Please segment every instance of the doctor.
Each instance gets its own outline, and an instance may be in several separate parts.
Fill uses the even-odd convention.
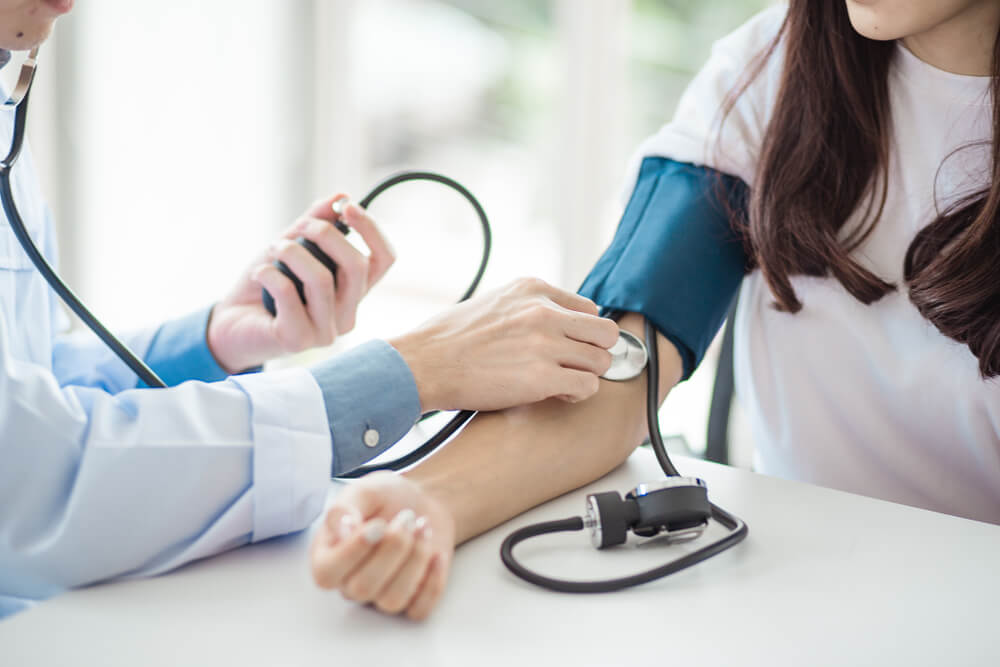
[[[393,264],[393,255],[375,222],[354,203],[345,208],[342,220],[361,235],[371,253],[360,254],[334,229],[333,197],[315,203],[240,277],[232,291],[212,307],[125,339],[170,386],[166,389],[137,388],[136,377],[93,336],[61,337],[65,322],[57,300],[23,254],[5,218],[0,221],[0,617],[67,588],[124,575],[154,575],[223,550],[305,528],[322,510],[331,474],[348,471],[380,453],[408,430],[422,412],[437,409],[494,410],[554,397],[575,403],[597,392],[598,376],[608,368],[618,326],[599,317],[591,300],[527,279],[451,309],[413,332],[390,341],[374,341],[308,369],[239,374],[277,356],[329,343],[353,327],[358,302]],[[0,0],[0,60],[45,41],[57,16],[71,10],[73,0]],[[31,234],[51,261],[56,257],[56,242],[29,152],[14,167],[14,195]],[[336,285],[327,269],[292,240],[299,235],[312,240],[340,265]],[[304,281],[308,306],[302,306],[292,283],[271,264],[281,259]],[[273,319],[260,304],[261,286],[275,296],[278,315]],[[11,113],[0,116],[0,137],[11,137]]]

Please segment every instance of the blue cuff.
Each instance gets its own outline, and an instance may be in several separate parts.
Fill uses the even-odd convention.
[[[404,436],[416,422],[420,415],[420,402],[415,380],[409,367],[396,350],[383,340],[372,341],[318,364],[310,369],[322,390],[333,443],[333,476],[338,475],[357,468],[384,451]]]
[[[712,170],[663,158],[651,157],[643,161],[634,191],[611,244],[578,291],[607,310],[637,312],[647,317],[664,336],[676,346],[683,363],[683,380],[691,376],[721,325],[748,266],[748,259],[740,236],[730,222],[723,197],[727,197],[734,210],[746,205],[748,188],[741,180]]]
[[[174,386],[189,380],[198,380],[206,382],[222,381],[229,375],[217,362],[208,347],[206,336],[208,321],[213,307],[208,307],[185,317],[167,322],[161,326],[154,336],[144,360],[161,379],[169,386]]]

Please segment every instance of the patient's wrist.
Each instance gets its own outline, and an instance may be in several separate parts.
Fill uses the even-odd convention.
[[[417,486],[428,502],[438,508],[439,512],[434,513],[438,521],[446,521],[450,524],[447,527],[454,539],[455,547],[465,539],[459,537],[460,531],[458,516],[463,505],[462,499],[452,491],[449,481],[442,477],[435,478],[420,473],[419,466],[399,474]],[[470,499],[464,498],[464,504],[468,504]]]

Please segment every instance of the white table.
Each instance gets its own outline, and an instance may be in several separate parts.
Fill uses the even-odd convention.
[[[1000,527],[970,521],[678,457],[680,471],[705,477],[713,500],[747,520],[751,536],[735,549],[675,576],[622,593],[582,596],[549,593],[525,584],[508,573],[498,558],[499,543],[517,525],[581,513],[585,491],[578,491],[547,504],[463,546],[457,553],[447,594],[429,622],[416,624],[344,602],[339,595],[321,592],[312,585],[306,562],[307,535],[299,535],[237,550],[156,579],[119,582],[68,593],[0,624],[0,665],[365,665],[797,665],[1000,665],[1000,567]],[[542,571],[568,577],[610,576],[660,562],[671,552],[660,546],[624,547],[605,553],[592,550],[583,532],[537,539],[518,547],[517,555]],[[661,477],[649,451],[639,451],[622,467],[587,490],[626,490],[639,481]]]

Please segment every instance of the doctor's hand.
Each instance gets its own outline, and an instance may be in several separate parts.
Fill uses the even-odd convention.
[[[339,590],[346,599],[362,603],[371,603],[382,612],[390,614],[404,613],[413,620],[421,620],[429,614],[443,593],[454,551],[455,521],[446,508],[423,491],[417,483],[392,473],[374,473],[350,485],[342,491],[321,522],[310,549],[311,570],[315,581],[321,588]]]
[[[531,403],[554,397],[574,403],[597,393],[600,375],[609,369],[612,357],[608,350],[618,339],[618,327],[615,322],[598,316],[598,307],[589,299],[554,287],[538,279],[528,278],[454,306],[410,333],[390,341],[407,363],[414,375],[423,411],[456,409],[495,410]]]
[[[210,350],[223,368],[231,373],[259,365],[272,358],[318,346],[330,345],[339,335],[354,329],[357,305],[371,287],[386,273],[395,260],[394,252],[372,218],[356,204],[347,204],[340,219],[358,232],[371,252],[367,255],[358,251],[332,223],[339,218],[331,209],[333,202],[346,196],[338,195],[317,202],[300,217],[267,252],[252,264],[229,295],[215,306],[208,326],[207,339]],[[338,265],[336,279],[326,267],[303,247],[292,240],[301,236],[315,243]],[[303,305],[292,281],[272,264],[280,260],[302,281],[307,304]],[[277,315],[273,318],[262,304],[261,288],[266,288],[275,300]]]

